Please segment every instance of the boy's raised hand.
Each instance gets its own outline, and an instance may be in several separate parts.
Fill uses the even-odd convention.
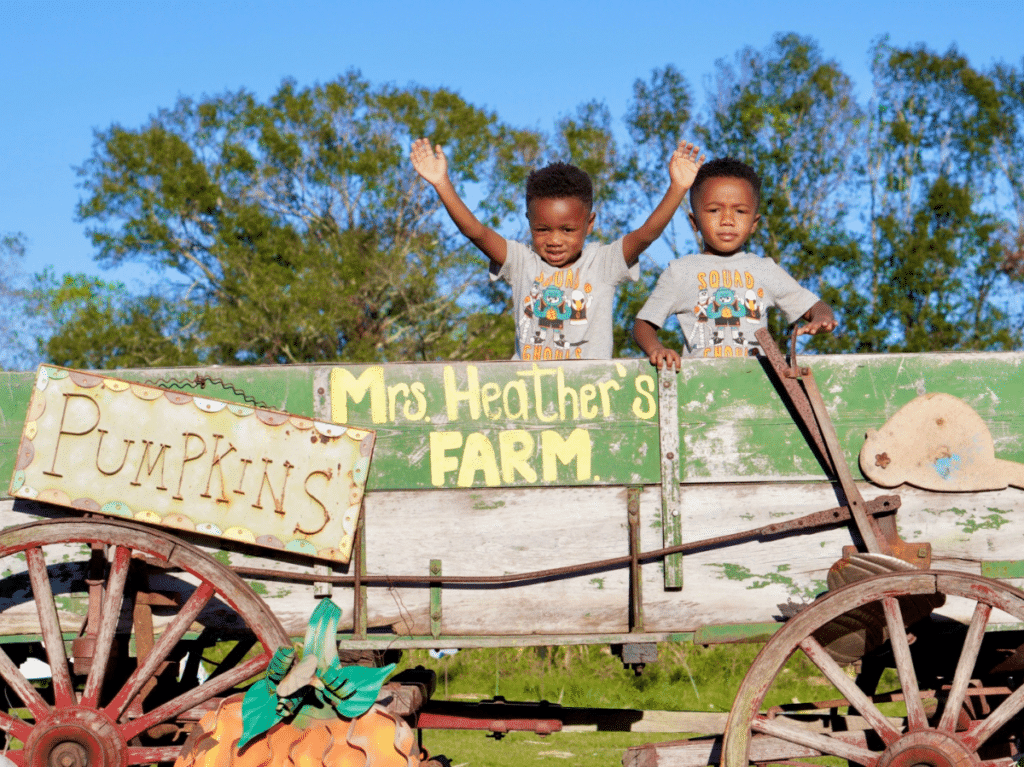
[[[672,155],[669,162],[669,172],[671,183],[681,185],[684,189],[689,189],[692,185],[698,170],[705,160],[705,156],[700,153],[700,148],[691,142],[681,140]]]
[[[410,154],[410,158],[414,168],[421,177],[435,187],[448,178],[448,167],[446,157],[440,145],[438,145],[432,149],[429,139],[421,138],[413,142]]]

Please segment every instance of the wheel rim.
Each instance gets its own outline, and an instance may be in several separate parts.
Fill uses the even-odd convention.
[[[42,637],[40,644],[0,646],[0,673],[11,709],[0,709],[0,727],[23,744],[6,754],[19,767],[117,767],[175,760],[185,733],[179,726],[180,715],[193,720],[210,702],[265,670],[274,651],[290,639],[269,608],[238,576],[199,549],[168,534],[121,521],[85,519],[42,522],[5,530],[0,536],[0,594],[14,595],[0,601],[0,621],[35,622],[35,630],[18,632]],[[49,689],[39,690],[24,675],[8,651],[44,659],[52,675]],[[213,647],[224,656],[205,680],[198,676],[199,656]],[[154,614],[159,614],[156,633],[150,629]],[[154,585],[140,572],[152,569]],[[82,616],[83,599],[90,607]],[[70,659],[65,645],[75,648]]]
[[[993,691],[1000,702],[980,717],[968,718],[964,714],[972,678],[986,670],[988,661],[981,661],[985,630],[994,609],[999,609],[1024,622],[1024,592],[984,577],[934,571],[879,575],[829,593],[795,616],[764,646],[744,678],[731,710],[724,737],[722,762],[727,767],[827,754],[870,767],[967,767],[971,765],[1014,764],[1014,757],[988,754],[1006,749],[995,735],[1024,709],[1024,687]],[[876,699],[864,693],[815,637],[816,632],[874,605],[881,609],[889,639],[888,646],[899,683],[899,692],[893,697],[906,707],[895,717],[883,714]],[[940,596],[958,597],[973,602],[972,617],[964,632],[962,649],[956,644],[949,650],[949,669],[934,673],[946,680],[935,687],[936,710],[926,710],[915,664],[926,669],[924,641],[913,646],[900,607],[900,597],[928,598]],[[861,718],[864,730],[840,732],[834,727],[822,729],[823,716],[812,726],[784,709],[765,707],[788,659],[799,651],[806,656],[836,693],[821,709],[850,706]]]

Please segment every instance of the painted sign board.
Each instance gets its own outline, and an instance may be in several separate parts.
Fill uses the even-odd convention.
[[[10,495],[226,538],[340,562],[348,562],[376,433],[280,412],[47,365],[37,371],[11,485]]]
[[[338,366],[330,369],[331,419],[376,428],[387,453],[382,464],[375,466],[370,489],[424,488],[519,487],[632,484],[659,481],[657,371],[645,361],[507,362],[398,365]]]

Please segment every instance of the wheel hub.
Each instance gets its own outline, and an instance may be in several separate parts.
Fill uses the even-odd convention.
[[[889,746],[878,760],[877,767],[976,767],[980,762],[974,754],[963,746],[955,737],[933,730],[909,733]]]
[[[34,728],[26,746],[26,767],[125,767],[127,763],[127,752],[118,730],[108,718],[94,710],[73,707],[54,711]]]

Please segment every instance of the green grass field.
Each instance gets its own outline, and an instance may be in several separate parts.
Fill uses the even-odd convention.
[[[463,651],[446,659],[432,659],[426,651],[406,652],[399,669],[421,666],[437,671],[436,700],[476,701],[501,696],[508,701],[537,702],[543,700],[563,706],[666,711],[727,712],[743,677],[761,645],[745,644],[698,646],[683,644],[661,644],[658,663],[649,664],[638,677],[604,646],[545,647]],[[541,737],[531,732],[514,732],[498,740],[484,732],[427,730],[422,733],[423,745],[432,755],[443,754],[462,767],[509,767],[513,765],[570,763],[590,767],[619,767],[625,749],[641,743],[676,740],[689,733],[605,732],[564,731]],[[821,678],[817,669],[800,653],[782,672],[769,704],[813,701],[834,696],[834,689]]]

